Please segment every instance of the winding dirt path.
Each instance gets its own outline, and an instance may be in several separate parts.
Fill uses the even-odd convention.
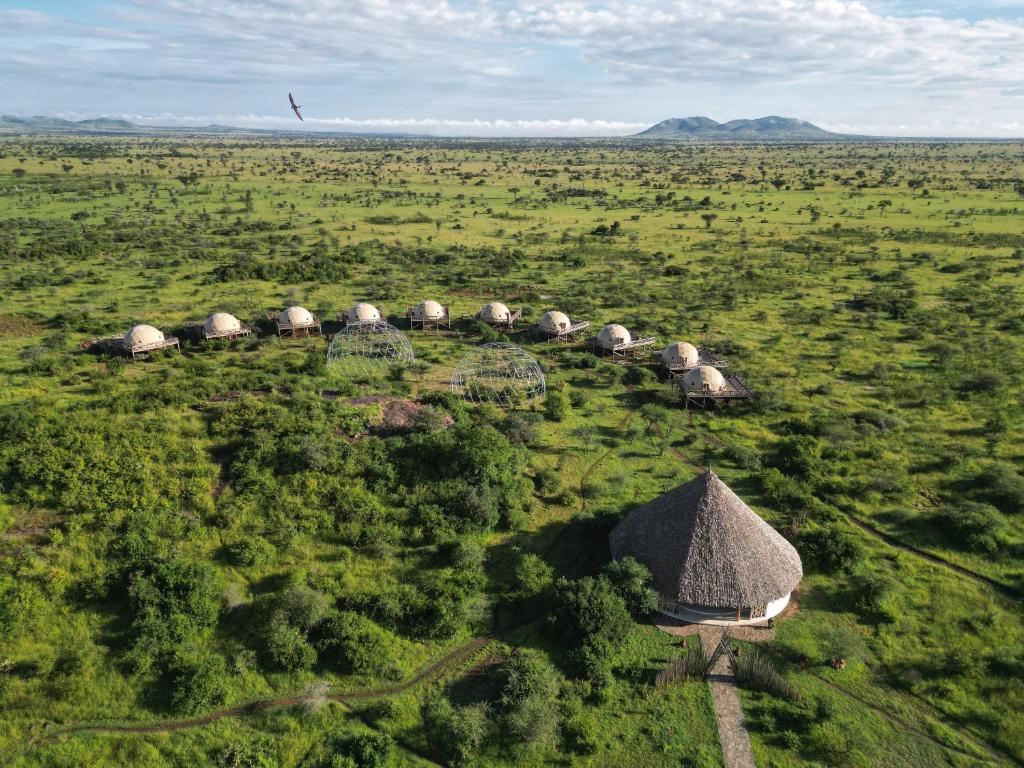
[[[931,553],[904,542],[895,537],[880,530],[864,520],[855,516],[848,512],[843,512],[844,516],[851,525],[894,548],[916,555],[933,563],[951,570],[960,575],[991,587],[1005,596],[1020,602],[1024,596],[1018,590],[1011,586],[971,570]]]
[[[326,695],[322,697],[302,695],[252,701],[201,715],[193,718],[133,723],[77,723],[50,728],[35,741],[47,741],[60,736],[84,732],[99,733],[126,733],[139,734],[171,732],[202,726],[221,719],[246,716],[277,707],[302,705],[312,698],[344,703],[391,696],[401,693],[434,676],[443,669],[464,661],[492,641],[489,636],[481,636],[461,645],[425,667],[408,679],[393,686]]]
[[[867,707],[888,721],[928,741],[939,748],[957,753],[973,760],[979,760],[978,755],[939,740],[927,732],[893,714],[873,703],[845,689],[839,685],[813,672],[808,672],[809,676],[840,694]],[[971,733],[967,733],[949,724],[943,718],[938,718],[943,725],[952,731],[1000,764],[1008,762],[1013,765],[1018,763],[1013,757]]]

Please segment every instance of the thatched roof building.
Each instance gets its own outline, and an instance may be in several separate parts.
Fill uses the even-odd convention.
[[[611,553],[617,559],[630,555],[648,567],[661,600],[662,611],[691,622],[725,624],[761,622],[782,611],[803,574],[800,557],[791,544],[762,519],[713,473],[707,472],[630,512],[610,534]]]

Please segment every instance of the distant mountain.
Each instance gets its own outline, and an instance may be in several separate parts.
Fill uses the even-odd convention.
[[[219,133],[244,133],[251,132],[244,129],[218,125],[211,125],[203,127],[182,127],[139,125],[126,120],[104,117],[73,121],[47,116],[20,117],[4,115],[0,117],[0,133],[186,133]]]
[[[754,119],[737,119],[722,124],[707,117],[693,117],[667,119],[635,135],[637,137],[657,139],[689,138],[729,140],[799,140],[839,138],[843,135],[829,132],[805,121],[777,116],[770,116]]]

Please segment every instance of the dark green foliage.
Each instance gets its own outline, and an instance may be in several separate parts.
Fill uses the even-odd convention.
[[[172,686],[171,703],[175,710],[184,714],[196,714],[224,702],[229,683],[227,666],[222,656],[213,654],[194,658],[176,659],[168,671]]]
[[[861,572],[853,575],[850,580],[850,591],[854,608],[861,617],[874,623],[892,623],[896,620],[897,612],[893,599],[895,584],[891,578],[877,574]]]
[[[560,389],[549,389],[544,400],[544,408],[547,418],[556,421],[562,421],[568,416],[571,410],[571,406],[569,397],[565,391]]]
[[[979,472],[970,482],[968,492],[977,499],[987,501],[1007,514],[1020,514],[1024,509],[1024,478],[1011,466],[1004,464],[991,464]]]
[[[558,712],[557,701],[559,682],[557,674],[544,659],[537,654],[517,649],[503,663],[500,670],[502,685],[498,709],[504,732],[514,741],[530,744],[546,744],[552,742],[558,727]]]
[[[317,659],[316,651],[303,631],[289,623],[285,615],[275,612],[264,632],[265,651],[270,662],[275,666],[286,671],[296,671],[312,668]]]
[[[606,640],[613,645],[620,643],[627,633],[631,623],[626,603],[606,576],[584,578],[573,581],[562,578],[556,584],[555,596],[552,617],[556,635],[569,646],[578,646],[594,638]]]
[[[937,511],[934,518],[936,526],[955,544],[970,551],[991,554],[998,552],[1005,544],[1004,536],[1005,522],[997,509],[989,504],[967,500],[963,500],[956,503],[950,502],[943,504]]]
[[[548,592],[553,582],[553,569],[540,556],[533,553],[524,553],[519,558],[515,566],[514,577],[515,588],[514,593],[517,599],[528,600],[539,597]]]
[[[230,545],[228,549],[232,562],[240,566],[257,566],[265,564],[273,559],[277,549],[271,544],[259,535],[249,535],[241,538]]]
[[[201,630],[211,626],[216,622],[220,609],[220,597],[215,576],[207,566],[199,561],[171,558],[159,560],[128,574],[129,605],[132,613],[132,630],[136,659],[140,663],[166,658]]]
[[[345,759],[355,768],[384,768],[393,752],[394,742],[392,738],[384,733],[362,733],[354,735],[344,734],[336,736],[332,739],[333,757],[329,768],[346,765]]]
[[[383,630],[370,620],[351,611],[333,612],[319,627],[317,645],[323,657],[333,660],[342,671],[359,675],[397,677],[398,672],[390,658],[389,647]]]
[[[652,585],[650,571],[642,564],[630,556],[610,562],[604,570],[604,575],[609,579],[617,593],[622,597],[628,610],[635,615],[644,616],[654,612],[658,607],[658,595]]]
[[[797,543],[805,567],[813,568],[827,574],[848,573],[854,571],[862,556],[862,548],[856,539],[850,534],[841,530],[838,526],[826,524],[800,532]]]

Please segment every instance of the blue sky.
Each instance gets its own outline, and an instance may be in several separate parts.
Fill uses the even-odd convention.
[[[214,122],[248,127],[428,133],[450,135],[622,135],[668,117],[706,115],[719,120],[775,114],[798,117],[837,131],[888,135],[1024,137],[1024,0],[955,1],[846,0],[550,0],[119,0],[38,1],[0,0],[0,81],[6,83],[0,113],[78,118],[106,115],[155,124],[202,125]],[[299,124],[288,110],[287,91],[295,92],[307,122]]]

